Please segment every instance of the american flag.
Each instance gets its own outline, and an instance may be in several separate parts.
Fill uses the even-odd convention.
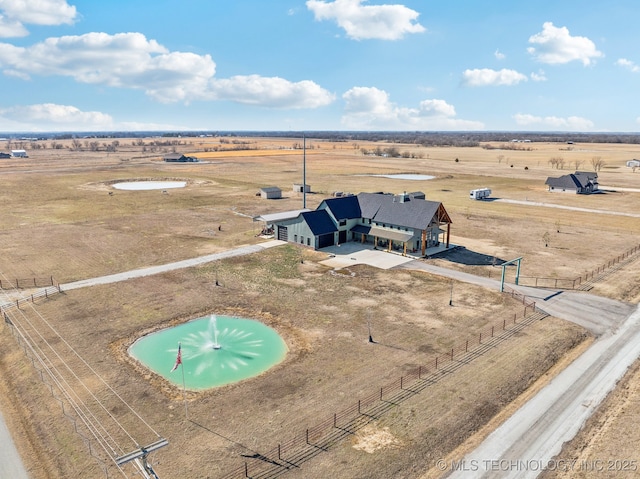
[[[182,364],[181,353],[181,345],[179,342],[178,349],[176,360],[174,365],[170,372],[171,372],[175,371],[178,367],[178,366]]]

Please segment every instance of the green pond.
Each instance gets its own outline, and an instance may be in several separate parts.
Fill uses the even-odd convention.
[[[139,339],[129,349],[129,354],[150,369],[177,386],[184,387],[189,390],[202,390],[237,382],[258,375],[279,363],[286,357],[287,347],[284,341],[275,330],[258,321],[241,318],[211,315],[153,333]],[[179,345],[181,350],[181,363],[174,371]]]

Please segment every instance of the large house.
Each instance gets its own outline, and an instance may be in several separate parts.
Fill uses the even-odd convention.
[[[598,191],[597,173],[593,172],[585,172],[577,171],[573,174],[569,174],[558,177],[548,177],[545,183],[548,187],[548,191],[553,192],[565,192],[579,194],[589,194]]]
[[[327,199],[322,202],[315,211],[300,211],[294,216],[273,222],[274,235],[278,239],[304,245],[319,249],[351,241],[373,244],[377,248],[400,251],[404,254],[411,253],[425,256],[427,248],[438,247],[441,243],[449,247],[450,230],[451,220],[443,205],[439,202],[426,200],[407,193],[396,195],[385,193],[358,193],[360,194]],[[446,225],[446,231],[440,228]]]

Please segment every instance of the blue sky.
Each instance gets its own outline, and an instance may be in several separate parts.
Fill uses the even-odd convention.
[[[351,0],[0,0],[0,131],[221,130],[358,130],[517,131],[636,132],[640,124],[640,4],[635,0],[613,0],[609,3],[586,0],[539,0],[535,2],[493,1]]]

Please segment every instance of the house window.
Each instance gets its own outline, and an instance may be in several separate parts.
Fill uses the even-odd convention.
[[[304,244],[304,238],[302,235],[300,238],[300,243],[303,244]]]
[[[345,226],[347,224],[346,220],[340,220],[339,223],[340,226]]]
[[[369,219],[367,220],[368,224],[371,224],[371,219]]]
[[[310,238],[307,238],[307,246],[310,246]]]
[[[294,237],[294,242],[296,242],[297,244],[298,239],[297,238],[297,234],[295,234]]]

